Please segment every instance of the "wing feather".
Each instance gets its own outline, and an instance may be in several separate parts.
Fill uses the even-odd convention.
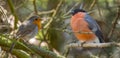
[[[93,31],[98,38],[99,38],[100,42],[104,42],[103,37],[103,35],[99,26],[95,20],[90,16],[87,14],[86,13],[85,19],[88,23],[89,24],[89,28]]]
[[[19,28],[17,33],[16,34],[17,38],[26,36],[27,35],[31,33],[36,27],[34,24],[29,25],[31,24],[25,25],[27,24],[22,24]]]

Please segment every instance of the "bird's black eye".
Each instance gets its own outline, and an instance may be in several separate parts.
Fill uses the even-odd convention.
[[[34,19],[37,20],[39,19]]]

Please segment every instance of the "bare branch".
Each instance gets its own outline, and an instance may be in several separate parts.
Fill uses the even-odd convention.
[[[108,43],[83,43],[85,44],[77,43],[71,43],[67,45],[66,45],[65,49],[66,49],[64,53],[65,58],[67,56],[70,49],[71,48],[83,47],[84,48],[102,48],[114,46],[120,46],[120,43],[110,42]]]
[[[108,35],[108,39],[111,38],[112,34],[113,34],[114,30],[116,27],[115,27],[119,18],[120,18],[120,6],[119,5],[117,11],[118,11],[116,16],[114,20],[111,22],[113,22],[112,29],[111,29],[109,34]]]
[[[43,49],[43,48],[32,45],[25,43],[24,44],[20,42],[16,42],[16,44],[15,49],[12,50],[14,51],[10,53],[14,53],[15,51],[14,50],[20,50],[18,49],[25,51],[25,52],[29,52],[40,55],[41,56],[43,56],[47,58],[60,58],[58,57],[64,58],[64,56],[58,55],[51,51]],[[8,50],[12,43],[12,41],[13,41],[15,40],[11,40],[6,38],[3,39],[0,35],[1,39],[0,37],[0,46],[7,48],[9,48],[5,50]],[[20,51],[18,51],[18,52],[19,52]],[[16,53],[17,53],[17,52],[16,51]]]
[[[14,29],[17,29],[18,17],[15,11],[13,4],[11,0],[9,0],[7,1],[11,10],[11,12],[14,16],[15,18],[14,25]]]
[[[66,46],[67,48],[71,48],[72,47],[73,48],[78,47],[91,48],[100,48],[113,46],[120,46],[120,43],[110,42],[108,43],[86,43],[82,45],[79,43],[72,43]]]
[[[97,0],[93,0],[92,4],[90,5],[89,10],[91,10],[94,6],[96,4]]]
[[[36,5],[36,0],[33,0],[34,10],[36,15],[38,15],[38,13]]]
[[[40,12],[38,12],[39,15],[48,14],[53,13],[55,10],[54,9],[52,10]]]
[[[63,0],[61,0],[57,6],[55,10],[52,15],[52,17],[51,17],[49,22],[43,27],[46,28],[52,23],[53,19],[53,17],[57,14],[57,10],[58,11],[60,7],[63,2]]]

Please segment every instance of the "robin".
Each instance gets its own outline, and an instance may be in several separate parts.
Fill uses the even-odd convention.
[[[18,41],[20,39],[29,39],[34,37],[38,32],[41,28],[41,18],[40,20],[39,16],[33,16],[31,17],[27,20],[23,22],[16,33],[16,41]],[[11,52],[15,45],[15,42],[13,42],[12,46],[11,46],[9,51]]]
[[[100,28],[96,21],[84,10],[82,9],[76,9],[72,11],[72,16],[70,24],[73,32],[74,32],[74,34],[78,40],[82,43],[99,43],[103,42],[103,36]]]

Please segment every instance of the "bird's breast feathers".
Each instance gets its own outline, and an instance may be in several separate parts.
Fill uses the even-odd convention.
[[[77,38],[78,39],[82,41],[88,41],[95,40],[95,38],[97,38],[95,34],[91,29],[90,31],[89,25],[85,20],[85,18],[81,15],[76,16],[78,15],[76,15],[72,17],[71,22],[71,26],[74,33]]]

